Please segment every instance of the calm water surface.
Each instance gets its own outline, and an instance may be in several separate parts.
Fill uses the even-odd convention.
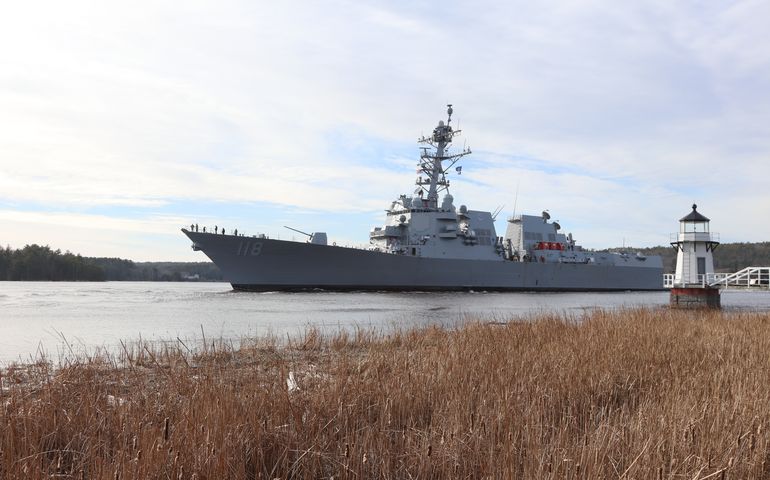
[[[270,334],[295,336],[311,325],[327,331],[358,328],[387,330],[432,324],[455,325],[468,319],[503,320],[535,313],[552,312],[581,314],[585,309],[665,305],[668,301],[668,292],[577,293],[332,293],[266,293],[234,292],[227,283],[160,283],[138,282],[74,283],[62,282],[0,282],[0,364],[36,357],[41,350],[54,360],[71,349],[77,352],[92,351],[97,347],[116,348],[121,340],[130,342],[140,338],[151,341],[182,340],[200,340],[202,335],[233,340],[249,336]],[[770,292],[727,291],[722,296],[723,306],[733,309],[770,310]]]

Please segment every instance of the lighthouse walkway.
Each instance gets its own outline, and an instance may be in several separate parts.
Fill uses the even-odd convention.
[[[692,286],[744,289],[761,289],[770,290],[770,267],[747,267],[735,273],[716,273],[704,275],[698,275],[698,282]],[[663,280],[664,288],[673,288],[675,280],[675,274],[665,274]]]

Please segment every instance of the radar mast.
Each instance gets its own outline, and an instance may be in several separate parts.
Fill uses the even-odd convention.
[[[461,130],[453,130],[451,126],[452,104],[448,104],[446,124],[440,120],[430,137],[421,137],[418,142],[429,146],[422,147],[418,169],[419,176],[416,182],[415,194],[423,199],[423,207],[430,209],[438,209],[438,196],[441,191],[448,190],[449,182],[446,178],[446,173],[460,158],[471,153],[471,149],[465,148],[457,154],[449,154],[449,147],[454,136],[460,134]],[[428,178],[423,178],[421,174],[426,174]],[[445,168],[444,162],[448,163]]]

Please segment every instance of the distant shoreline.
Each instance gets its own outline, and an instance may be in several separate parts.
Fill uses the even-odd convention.
[[[224,281],[221,271],[212,262],[138,262],[117,258],[95,257],[85,257],[68,252],[53,250],[49,246],[28,245],[23,248],[15,250],[8,247],[0,249],[0,280],[17,281]]]

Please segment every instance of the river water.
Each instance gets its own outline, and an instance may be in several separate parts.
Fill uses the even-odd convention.
[[[326,332],[358,328],[384,331],[432,324],[455,325],[470,319],[501,321],[546,312],[579,314],[588,309],[666,305],[669,292],[569,293],[493,293],[489,292],[403,293],[333,293],[329,292],[283,293],[234,292],[228,283],[101,282],[0,282],[0,365],[15,361],[29,361],[39,357],[41,351],[54,361],[72,351],[76,353],[91,352],[100,347],[115,350],[121,341],[130,342],[140,339],[157,342],[179,339],[195,342],[204,337],[236,341],[244,337],[267,335],[298,335],[311,325]],[[721,296],[725,308],[770,311],[770,292],[727,291]]]

